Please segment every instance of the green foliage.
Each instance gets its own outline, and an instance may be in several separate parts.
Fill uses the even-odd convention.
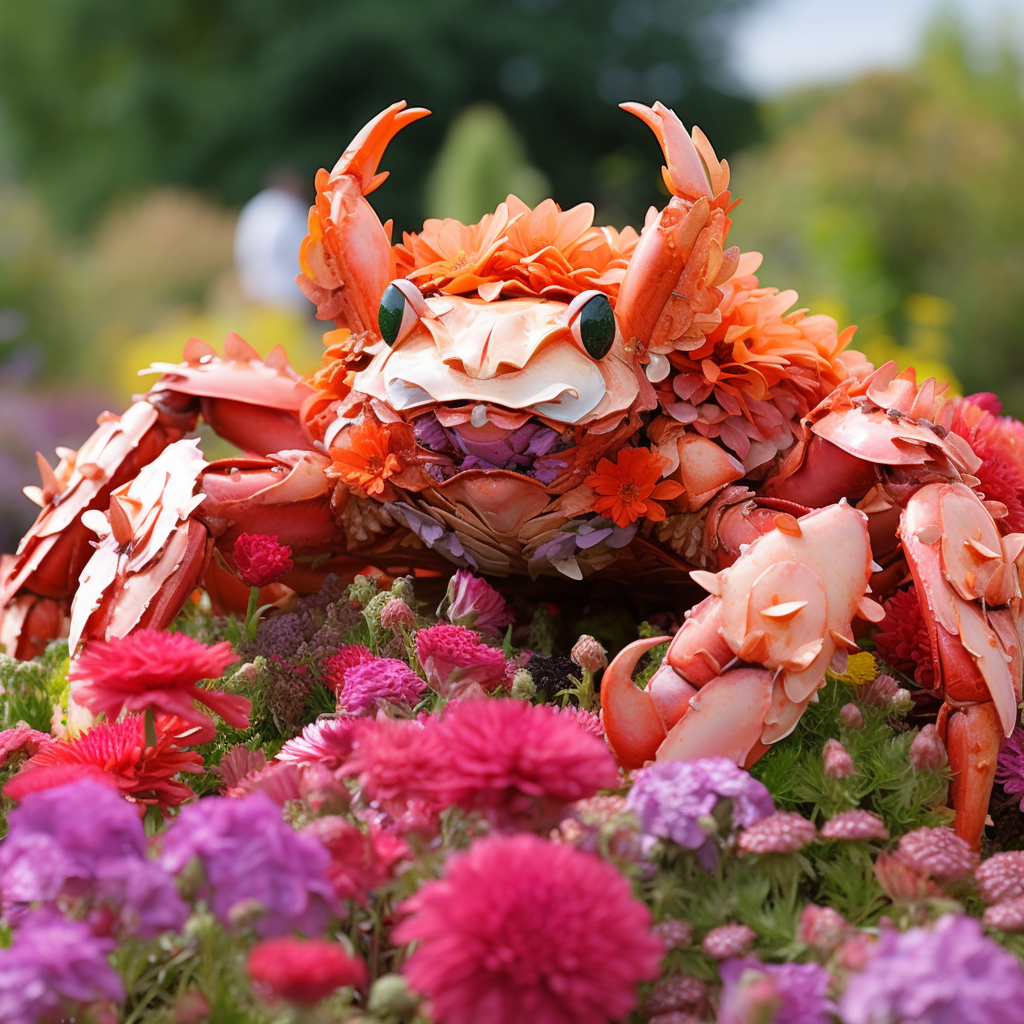
[[[31,661],[18,661],[6,655],[0,655],[0,691],[4,695],[0,705],[0,729],[12,729],[22,724],[49,734],[54,706],[66,697],[69,660],[66,640],[58,640],[50,643],[41,657]]]
[[[770,142],[745,152],[733,165],[733,185],[746,198],[734,215],[733,241],[766,254],[762,282],[798,289],[802,304],[861,326],[855,344],[877,362],[891,357],[932,374],[948,362],[966,391],[997,390],[1011,413],[1024,414],[1024,366],[1019,357],[1020,296],[1024,290],[1024,264],[1014,256],[1024,231],[1024,100],[1020,88],[1022,62],[1005,39],[982,48],[954,23],[936,23],[916,64],[908,70],[870,74],[849,85],[800,91],[762,108]]]

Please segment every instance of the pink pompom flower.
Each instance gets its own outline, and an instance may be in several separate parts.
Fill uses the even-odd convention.
[[[351,666],[344,673],[344,681],[338,696],[338,709],[354,715],[374,713],[382,703],[404,703],[412,706],[418,702],[427,686],[426,682],[414,673],[404,661],[392,658],[375,658]]]
[[[121,638],[88,643],[73,664],[69,675],[72,699],[96,714],[103,713],[111,723],[124,711],[141,712],[151,709],[201,727],[213,727],[213,721],[194,706],[196,701],[219,715],[233,728],[244,729],[248,724],[251,702],[244,696],[224,693],[197,685],[203,680],[218,678],[238,658],[227,641],[208,647],[184,634],[142,629]]]
[[[501,637],[514,618],[504,598],[488,582],[460,568],[450,580],[446,596],[447,607],[445,611],[446,618],[454,625],[468,627],[492,637]]]
[[[429,998],[433,1018],[440,1024],[565,1024],[569,1021],[605,1022],[624,1019],[636,1004],[636,985],[657,976],[664,945],[652,935],[649,909],[633,897],[627,879],[600,858],[565,844],[553,844],[528,833],[479,839],[468,852],[451,857],[443,878],[426,884],[398,909],[406,916],[392,934],[396,943],[419,943],[403,969],[411,988]]]
[[[889,832],[881,818],[870,812],[859,809],[852,809],[838,814],[821,826],[820,835],[822,839],[857,840],[885,840],[889,838]]]
[[[431,688],[444,696],[453,697],[495,688],[506,683],[506,658],[501,650],[484,644],[476,633],[465,627],[441,623],[418,631],[415,642],[416,653]]]
[[[773,853],[788,853],[798,851],[816,839],[817,830],[814,824],[795,812],[778,811],[754,823],[741,832],[737,840],[737,849],[743,852],[760,854]]]
[[[895,856],[921,874],[941,882],[954,882],[962,880],[971,875],[978,863],[979,857],[969,844],[951,829],[944,827],[934,828],[922,827],[905,834],[900,840]]]
[[[362,987],[367,981],[367,967],[360,958],[352,956],[339,944],[315,939],[302,939],[290,936],[263,940],[255,945],[249,955],[247,966],[248,972],[256,988],[272,999],[283,1000],[303,1006],[312,1006],[340,987],[352,985]]]
[[[251,587],[263,587],[273,582],[293,569],[292,552],[290,546],[279,543],[278,537],[262,534],[241,533],[236,540],[232,551],[238,575],[242,582]]]

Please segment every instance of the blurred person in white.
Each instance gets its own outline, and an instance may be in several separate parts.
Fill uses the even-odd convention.
[[[309,202],[305,198],[304,179],[293,167],[282,166],[274,169],[267,175],[265,188],[244,205],[239,217],[234,238],[234,259],[243,296],[247,301],[263,305],[307,309],[309,303],[294,281],[299,271],[298,254],[300,245],[307,232]]]

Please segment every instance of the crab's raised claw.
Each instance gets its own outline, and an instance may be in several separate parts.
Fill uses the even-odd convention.
[[[333,319],[338,327],[380,334],[377,322],[381,296],[395,272],[389,234],[365,198],[385,179],[386,173],[375,173],[389,140],[405,125],[430,113],[423,108],[408,108],[403,100],[384,110],[358,133],[330,173],[322,169],[316,175],[317,199],[310,212],[308,234],[300,248],[299,261],[302,272],[296,281],[316,306],[319,319]]]
[[[659,746],[666,736],[666,728],[650,693],[637,687],[632,678],[632,673],[642,655],[656,645],[669,641],[668,636],[637,640],[622,650],[603,673],[601,689],[602,720],[607,740],[620,765],[627,770],[642,767],[646,762],[654,759]]]
[[[993,785],[1000,744],[1000,724],[998,714],[992,702],[985,703],[954,709],[949,715],[946,732],[946,745],[953,778],[950,797],[956,816],[954,826],[956,833],[978,850],[980,846]]]
[[[658,102],[653,108],[630,102],[622,107],[640,117],[657,133],[667,163],[662,172],[672,197],[660,214],[652,211],[622,282],[615,311],[625,339],[635,339],[656,354],[692,350],[703,344],[707,334],[719,323],[722,292],[715,286],[731,277],[739,263],[739,248],[723,249],[729,225],[728,166],[717,160],[705,137],[695,128],[692,140],[675,114]]]

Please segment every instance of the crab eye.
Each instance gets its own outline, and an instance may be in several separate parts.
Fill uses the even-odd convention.
[[[381,335],[388,346],[392,346],[397,342],[406,309],[406,296],[393,282],[384,292],[378,314],[378,323]]]
[[[603,358],[611,349],[616,333],[616,323],[614,313],[607,297],[599,293],[590,298],[582,307],[573,325],[583,346],[589,355],[596,360]]]

